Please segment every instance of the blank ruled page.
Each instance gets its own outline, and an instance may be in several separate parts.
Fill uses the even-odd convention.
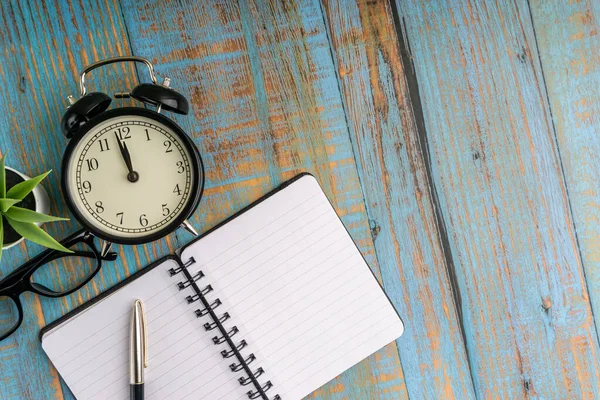
[[[274,385],[268,395],[280,394],[284,400],[301,399],[363,359],[400,336],[404,329],[401,321],[313,176],[304,176],[226,224],[184,249],[182,259],[194,258],[196,263],[190,267],[192,273],[202,270],[223,303],[222,307],[232,316],[228,324],[240,328],[235,340],[247,339],[248,345],[244,354],[254,353],[257,358],[252,369],[262,366],[266,371],[260,382],[271,380]]]
[[[180,276],[171,277],[167,270],[178,267],[174,260],[168,260],[59,326],[46,333],[41,341],[43,348],[77,399],[129,400],[129,328],[132,305],[135,299],[141,299],[144,305],[147,323],[149,365],[145,372],[145,398],[149,400],[177,399],[188,398],[213,400],[220,399],[247,399],[245,388],[241,387],[211,340],[212,335],[202,327],[202,322],[193,312],[198,304],[188,304],[184,298],[192,293],[190,289],[180,291],[176,285]]]

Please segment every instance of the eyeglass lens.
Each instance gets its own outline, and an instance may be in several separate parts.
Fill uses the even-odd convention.
[[[42,294],[58,295],[72,291],[81,287],[99,268],[99,261],[94,255],[90,246],[84,242],[78,242],[68,248],[75,253],[60,253],[57,258],[48,262],[36,269],[30,279],[33,287]]]
[[[10,297],[6,296],[0,296],[0,337],[4,336],[14,329],[14,327],[18,324],[19,318],[19,313],[16,302]]]

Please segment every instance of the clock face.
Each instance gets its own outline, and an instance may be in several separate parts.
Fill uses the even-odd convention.
[[[166,123],[166,118],[155,114],[160,118],[145,116],[150,113],[144,109],[141,115],[118,115],[104,120],[96,124],[79,138],[70,151],[68,149],[63,167],[63,186],[72,210],[83,224],[103,238],[122,243],[142,243],[165,235],[176,228],[189,215],[191,206],[195,207],[201,190],[198,184],[199,169],[191,143],[174,123]]]

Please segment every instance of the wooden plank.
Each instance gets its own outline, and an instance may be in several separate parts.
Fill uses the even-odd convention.
[[[88,64],[98,59],[130,52],[120,10],[115,1],[94,1],[87,4],[56,0],[47,2],[27,1],[3,2],[0,8],[0,52],[2,59],[0,66],[0,80],[3,90],[0,106],[5,111],[0,119],[0,152],[8,152],[8,164],[32,176],[49,169],[55,170],[43,184],[53,201],[51,212],[55,215],[67,216],[68,212],[59,188],[60,161],[67,141],[59,129],[60,119],[67,106],[66,97],[69,93],[77,94],[77,72]],[[0,399],[73,398],[42,350],[38,340],[39,328],[116,283],[151,260],[169,252],[175,247],[172,238],[151,245],[132,248],[119,248],[120,261],[105,266],[98,277],[84,289],[66,298],[49,299],[27,294],[21,297],[25,312],[25,321],[17,334],[2,342]],[[133,83],[134,67],[109,68],[91,75],[90,86],[111,93]],[[7,251],[3,255],[0,273],[3,277],[33,255],[43,250],[40,246],[24,243],[15,248]],[[65,223],[46,225],[46,229],[55,237],[61,238],[78,229],[75,220]],[[50,270],[54,279],[68,279],[67,275]]]
[[[600,4],[596,1],[585,1],[569,2],[532,0],[530,4],[541,64],[543,68],[561,158],[581,252],[591,302],[596,316],[600,309],[600,138],[598,134],[600,130],[600,95],[598,91],[600,84],[600,45],[597,37],[600,29]],[[595,318],[597,332],[600,328],[600,320]]]
[[[598,398],[600,384],[598,342],[558,155],[527,3],[523,1],[469,2],[413,1],[397,2],[411,48],[419,86],[432,160],[434,182],[440,197],[463,302],[463,312],[469,357],[478,398]]]
[[[405,334],[397,341],[404,373],[407,377],[407,388],[411,398],[474,398],[473,386],[447,269],[447,264],[436,220],[426,161],[413,112],[391,9],[388,2],[367,0],[351,1],[327,0],[324,4],[352,138],[368,213],[374,233],[376,252],[387,292],[406,321]]]
[[[316,176],[375,272],[379,276],[359,181],[354,160],[320,6],[316,1],[280,2],[253,1],[197,2],[192,5],[154,0],[144,5],[126,0],[123,8],[134,53],[147,56],[157,62],[159,74],[172,78],[172,85],[190,98],[193,110],[190,116],[175,118],[194,138],[205,158],[207,174],[206,196],[196,216],[196,223],[205,230],[299,172],[307,170]],[[315,393],[312,398],[369,398],[394,399],[406,397],[405,386],[396,348],[393,343]]]

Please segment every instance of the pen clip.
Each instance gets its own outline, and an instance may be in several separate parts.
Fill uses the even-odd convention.
[[[144,368],[147,368],[148,364],[147,359],[147,341],[146,320],[145,313],[144,309],[143,304],[140,300],[136,300],[136,303],[139,304],[141,313],[142,327],[143,346],[144,358]]]

